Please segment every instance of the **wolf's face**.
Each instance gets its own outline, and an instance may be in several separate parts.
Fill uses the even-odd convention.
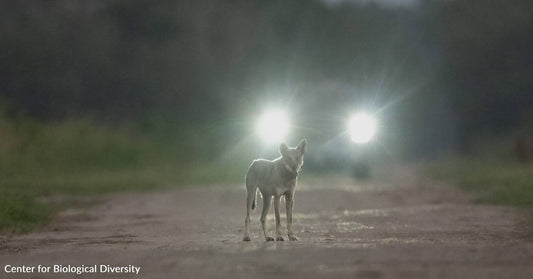
[[[279,151],[282,157],[283,163],[286,169],[291,172],[295,174],[299,173],[303,164],[303,160],[304,154],[306,150],[307,145],[307,141],[305,139],[300,142],[296,148],[289,148],[284,142],[280,146]]]

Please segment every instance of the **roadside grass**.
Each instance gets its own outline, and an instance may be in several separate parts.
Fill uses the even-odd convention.
[[[186,129],[158,130],[146,132],[132,127],[106,127],[85,119],[53,123],[36,122],[28,119],[8,120],[0,118],[0,231],[14,233],[30,231],[46,223],[56,211],[67,206],[75,205],[78,197],[96,197],[101,194],[124,191],[144,191],[159,188],[215,183],[233,183],[241,181],[242,169],[248,164],[241,158],[228,158],[235,161],[231,163],[198,158],[213,158],[203,146],[208,138],[195,137],[193,133]],[[53,199],[60,195],[62,199]]]
[[[508,158],[503,158],[499,160],[484,157],[486,158],[457,158],[449,159],[434,163],[427,169],[430,176],[437,179],[449,182],[465,190],[472,192],[478,197],[476,202],[494,204],[509,205],[529,208],[533,207],[533,164],[525,165],[520,164]]]

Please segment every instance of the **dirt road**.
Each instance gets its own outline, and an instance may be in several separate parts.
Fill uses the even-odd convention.
[[[252,242],[241,242],[245,205],[244,186],[217,186],[174,190],[150,193],[133,193],[109,196],[96,206],[81,210],[68,210],[59,214],[52,223],[40,232],[15,236],[1,236],[0,241],[0,278],[275,278],[533,278],[533,253],[532,212],[508,207],[471,204],[465,194],[419,179],[407,171],[398,171],[379,181],[359,183],[346,178],[325,178],[299,184],[295,201],[294,230],[300,241],[294,242],[265,242],[260,234],[259,211],[254,212],[252,224]],[[101,264],[119,266],[135,265],[141,268],[140,274],[88,273],[80,275],[69,273],[6,273],[5,268],[8,264],[14,266],[52,266],[56,264],[75,266]],[[274,231],[273,213],[269,217],[270,230]]]

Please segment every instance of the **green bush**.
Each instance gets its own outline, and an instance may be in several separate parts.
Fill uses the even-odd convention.
[[[199,137],[199,132],[187,127],[171,124],[146,131],[133,126],[107,127],[86,119],[49,123],[38,122],[30,119],[7,120],[0,118],[0,229],[26,230],[45,222],[57,205],[39,202],[42,198],[59,194],[65,196],[91,195],[119,191],[145,190],[149,189],[193,184],[197,185],[216,182],[231,182],[242,181],[242,172],[250,160],[239,157],[241,152],[231,153],[215,153],[208,143],[216,136],[203,131]]]
[[[510,160],[498,160],[463,158],[456,158],[433,164],[429,169],[429,173],[435,178],[453,183],[464,189],[476,193],[480,202],[530,207],[533,207],[533,165],[522,165]]]
[[[47,221],[49,217],[50,210],[49,206],[43,204],[37,201],[34,196],[18,191],[7,191],[3,188],[0,192],[0,231],[10,229],[17,231],[27,231]]]

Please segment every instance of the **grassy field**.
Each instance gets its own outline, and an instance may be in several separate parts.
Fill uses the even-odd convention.
[[[522,165],[509,158],[503,158],[499,161],[494,158],[454,158],[432,164],[428,169],[429,174],[434,178],[450,182],[465,190],[472,192],[478,197],[478,202],[526,207],[533,208],[533,164],[526,165]]]
[[[202,161],[197,158],[214,158],[206,155],[210,150],[202,147],[202,138],[183,137],[175,133],[195,134],[185,129],[153,129],[147,132],[137,127],[107,127],[95,124],[88,120],[74,120],[57,123],[41,123],[26,119],[22,120],[10,120],[0,119],[0,231],[21,232],[31,230],[45,223],[58,209],[75,204],[79,197],[90,197],[105,193],[120,191],[141,191],[157,188],[181,186],[191,184],[199,185],[215,182],[233,182],[242,180],[242,170],[248,162],[234,158],[235,164],[223,164],[218,160]],[[209,169],[199,171],[199,166]]]

